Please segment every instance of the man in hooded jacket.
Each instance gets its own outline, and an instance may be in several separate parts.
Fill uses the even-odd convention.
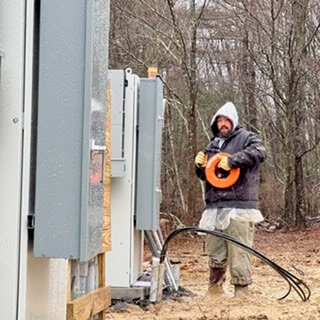
[[[217,156],[220,160],[218,167],[226,172],[233,168],[240,168],[240,176],[234,185],[226,189],[216,188],[206,181],[205,192],[205,199],[206,207],[200,222],[200,227],[220,230],[249,246],[253,244],[254,224],[262,221],[263,217],[258,209],[259,179],[259,166],[264,160],[266,156],[265,149],[261,141],[257,136],[238,125],[238,116],[237,111],[233,103],[227,102],[214,115],[210,125],[214,136],[206,147],[205,152],[201,151],[197,154],[195,161],[197,177],[205,181],[205,169],[208,159]],[[210,273],[209,278],[209,292],[215,294],[224,293],[222,286],[225,280],[226,268],[230,266],[231,282],[235,287],[235,296],[248,292],[248,285],[252,284],[250,257],[249,253],[225,240],[208,234],[206,241],[209,258]],[[223,157],[220,152],[231,154]]]

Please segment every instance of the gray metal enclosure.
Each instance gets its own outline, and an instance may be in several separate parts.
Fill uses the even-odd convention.
[[[17,319],[18,315],[19,291],[20,281],[19,276],[20,258],[19,254],[21,243],[20,239],[23,222],[21,211],[24,207],[22,201],[23,182],[21,178],[23,173],[22,165],[24,158],[22,153],[23,147],[23,111],[25,107],[25,24],[25,2],[17,0],[8,1],[0,0],[0,124],[0,175],[1,179],[0,188],[0,250],[1,254],[0,265],[0,275],[1,319],[12,320]]]
[[[107,281],[112,287],[112,294],[119,297],[128,293],[127,288],[136,288],[137,281],[143,273],[144,230],[159,230],[159,210],[161,194],[160,185],[161,143],[164,106],[163,99],[163,86],[160,79],[145,79],[133,74],[131,69],[124,70],[109,70],[111,90],[111,132],[112,136],[111,157],[112,180],[111,187],[111,218],[112,250],[106,255]]]
[[[105,111],[107,82],[108,32],[109,11],[108,0],[76,0],[60,1],[42,0],[40,17],[39,86],[36,176],[34,256],[39,257],[71,258],[86,261],[101,251],[103,201],[103,184],[105,144]]]
[[[164,106],[163,97],[163,86],[160,79],[149,79],[141,78],[140,83],[138,122],[139,126],[138,141],[137,164],[137,183],[136,206],[136,230],[151,230],[155,231],[159,229],[159,216],[161,196],[160,178],[162,139],[162,133]]]

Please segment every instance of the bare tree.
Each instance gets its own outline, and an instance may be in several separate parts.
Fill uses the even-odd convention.
[[[281,219],[288,225],[295,227],[304,226],[306,214],[316,214],[320,207],[319,185],[320,173],[319,163],[320,155],[319,137],[320,121],[320,92],[319,79],[320,37],[319,4],[317,0],[214,0],[187,0],[183,1],[165,0],[160,1],[142,0],[124,1],[112,0],[113,29],[111,35],[111,66],[124,68],[130,66],[141,75],[145,74],[148,66],[157,65],[164,81],[168,103],[166,122],[162,180],[165,193],[163,206],[167,212],[174,207],[178,216],[185,218],[188,223],[195,221],[199,210],[197,205],[203,202],[195,179],[193,160],[196,152],[206,144],[210,133],[207,126],[215,109],[228,100],[232,100],[238,107],[242,122],[249,129],[256,132],[264,138],[269,155],[262,178],[262,208],[267,216]]]

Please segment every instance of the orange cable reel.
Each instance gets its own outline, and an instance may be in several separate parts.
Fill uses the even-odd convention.
[[[234,185],[237,181],[240,175],[240,168],[231,168],[230,171],[226,171],[222,169],[218,168],[218,165],[221,160],[219,157],[213,156],[209,159],[209,160],[205,169],[206,180],[213,186],[217,188],[224,189],[228,188]],[[219,155],[226,156],[230,156],[230,154],[226,153],[219,153]]]

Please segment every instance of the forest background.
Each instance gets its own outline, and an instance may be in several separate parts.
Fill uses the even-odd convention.
[[[258,134],[263,140],[267,149],[268,157],[261,170],[260,209],[268,221],[276,221],[285,228],[303,228],[309,219],[320,215],[320,22],[320,2],[316,0],[111,0],[110,65],[111,69],[124,69],[129,67],[140,76],[147,76],[147,67],[156,66],[164,83],[166,103],[163,138],[162,169],[161,175],[162,197],[161,211],[163,216],[174,220],[175,224],[197,225],[203,209],[202,187],[194,172],[194,157],[199,150],[203,150],[211,136],[209,123],[216,110],[227,101],[232,101],[237,107],[241,125]]]

